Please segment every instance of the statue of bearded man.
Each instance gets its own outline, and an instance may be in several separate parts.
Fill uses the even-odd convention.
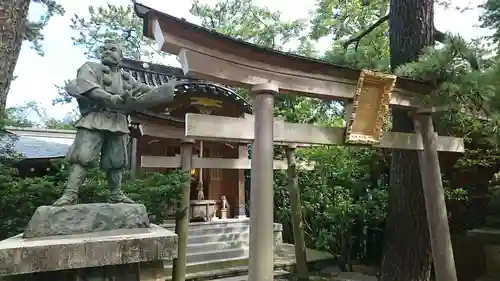
[[[76,97],[82,118],[75,124],[77,131],[74,142],[67,155],[70,166],[70,172],[63,195],[53,204],[57,206],[77,204],[79,189],[86,178],[88,169],[92,167],[99,161],[101,167],[106,173],[109,190],[109,203],[135,203],[124,194],[121,187],[123,172],[128,163],[128,156],[127,145],[129,130],[128,114],[140,106],[136,99],[147,97],[156,89],[138,82],[129,74],[122,71],[119,67],[119,63],[122,58],[122,50],[116,41],[106,40],[102,48],[101,63],[87,62],[77,70],[77,78],[66,85],[66,90],[70,96]],[[173,99],[175,84],[167,83],[161,90],[161,102],[165,103]],[[145,99],[151,103],[151,99]]]

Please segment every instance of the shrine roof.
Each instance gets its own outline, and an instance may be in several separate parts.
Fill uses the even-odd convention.
[[[49,159],[60,158],[65,157],[71,145],[67,144],[54,142],[47,140],[43,140],[35,137],[31,137],[19,135],[10,131],[15,131],[16,128],[8,128],[7,131],[10,136],[4,135],[0,138],[0,146],[12,144],[12,148],[16,153],[20,154],[23,159]]]
[[[256,61],[263,62],[278,66],[288,67],[291,65],[301,71],[312,73],[322,73],[345,79],[353,80],[357,80],[360,74],[361,69],[329,63],[323,60],[316,59],[298,55],[288,52],[284,52],[254,44],[230,37],[215,31],[189,22],[182,18],[178,18],[133,1],[136,14],[143,19],[143,32],[144,36],[151,38],[155,37],[153,25],[156,18],[163,26],[168,27],[168,32],[186,40],[186,42],[190,40],[204,46],[209,49],[216,49],[225,52],[251,58]],[[428,93],[434,88],[428,83],[424,82],[402,77],[398,77],[395,87],[409,92]]]
[[[234,90],[229,87],[208,81],[187,77],[183,73],[182,69],[174,67],[129,59],[123,59],[120,64],[122,70],[129,73],[137,80],[145,84],[155,87],[162,85],[173,79],[179,80],[183,82],[181,86],[176,87],[176,94],[189,95],[196,93],[205,95],[211,97],[219,97],[230,101],[240,107],[242,112],[250,114],[252,113],[251,105],[238,95]]]

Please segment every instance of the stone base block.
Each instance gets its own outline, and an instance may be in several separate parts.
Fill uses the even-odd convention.
[[[160,262],[177,258],[177,235],[171,231],[152,224],[150,228],[134,229],[125,229],[90,233],[27,239],[19,235],[0,241],[0,276],[10,276],[15,275],[26,280],[47,274],[57,274],[52,278],[42,279],[44,280],[118,280],[128,281],[142,279],[129,279],[131,275],[140,278],[140,269],[144,263]],[[106,276],[121,273],[120,278],[110,279],[85,279],[89,276]],[[80,276],[84,279],[58,279],[59,274],[63,276]],[[58,274],[52,271],[63,271]]]
[[[486,272],[488,277],[493,278],[500,279],[500,244],[486,244],[484,247]]]
[[[2,277],[2,280],[9,281],[66,281],[70,280],[83,281],[111,281],[115,280],[120,281],[164,281],[167,277],[164,272],[165,272],[163,262],[147,262],[98,267],[64,270],[44,272],[28,274],[17,275]]]
[[[31,219],[24,231],[24,238],[46,237],[47,236],[80,234],[121,229],[150,228],[150,223],[146,208],[143,204],[119,204],[97,203],[80,204],[65,206],[42,206],[37,209]]]

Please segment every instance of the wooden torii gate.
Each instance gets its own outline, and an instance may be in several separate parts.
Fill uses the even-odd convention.
[[[273,281],[273,146],[275,142],[297,144],[343,145],[348,144],[377,146],[385,148],[418,150],[436,277],[437,281],[457,281],[437,151],[464,152],[463,140],[459,138],[437,136],[432,125],[431,109],[422,109],[418,99],[419,94],[431,92],[432,88],[426,84],[390,75],[386,75],[339,66],[259,47],[223,35],[136,3],[136,13],[144,19],[144,35],[155,40],[159,49],[178,56],[185,75],[238,87],[250,88],[253,94],[254,120],[192,114],[186,115],[186,137],[211,140],[253,141],[251,166],[250,239],[249,281]],[[350,105],[346,128],[319,127],[315,125],[274,122],[274,95],[278,93],[292,93],[324,99],[344,100]],[[408,108],[414,119],[416,134],[383,131],[388,105]],[[186,241],[179,241],[178,265],[185,264],[181,252],[185,252]],[[185,146],[182,164],[189,161],[189,146]],[[179,270],[178,280],[183,280],[185,271]]]

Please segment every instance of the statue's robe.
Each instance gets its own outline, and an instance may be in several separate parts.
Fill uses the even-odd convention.
[[[125,167],[128,161],[127,148],[127,134],[129,134],[127,111],[120,109],[106,108],[103,101],[93,100],[87,94],[96,89],[101,89],[110,94],[115,95],[122,95],[133,88],[142,90],[138,92],[143,94],[151,91],[151,88],[135,81],[130,75],[119,70],[112,72],[109,67],[99,63],[88,62],[79,68],[76,79],[69,82],[66,86],[66,90],[68,94],[77,99],[80,112],[82,116],[75,125],[77,132],[75,140],[68,154],[68,159],[71,164],[79,164],[83,166],[93,166],[100,157],[102,169],[120,169]]]
[[[98,63],[88,62],[78,69],[77,78],[69,82],[66,88],[69,95],[76,98],[78,103],[80,112],[82,117],[75,125],[76,128],[83,128],[91,130],[99,130],[111,132],[120,132],[125,134],[129,133],[127,117],[127,110],[107,108],[99,102],[88,98],[85,94],[97,88],[101,89],[112,95],[122,95],[127,91],[133,88],[142,88],[144,92],[149,92],[151,88],[135,81],[130,74],[119,71],[111,72],[108,66]]]

